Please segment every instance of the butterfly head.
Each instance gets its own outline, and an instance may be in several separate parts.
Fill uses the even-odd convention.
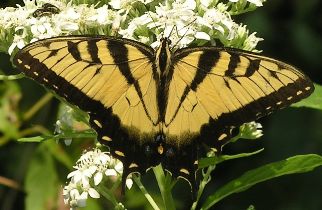
[[[171,41],[168,37],[162,37],[160,40],[160,45],[159,49],[160,47],[163,48],[161,47],[166,48],[166,47],[171,48],[168,46],[170,46],[172,42]]]

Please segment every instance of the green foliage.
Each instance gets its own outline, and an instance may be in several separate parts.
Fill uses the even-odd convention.
[[[165,174],[164,170],[163,170],[161,165],[159,165],[153,168],[153,169],[160,191],[163,200],[164,208],[161,209],[172,210],[176,209],[175,208],[175,206],[171,191],[175,183],[174,182],[171,177],[168,173]]]
[[[300,173],[304,173],[312,170],[317,167],[322,166],[322,156],[311,154],[307,155],[301,155],[288,158],[284,160],[272,163],[265,165],[253,170],[248,171],[237,179],[231,181],[219,189],[213,194],[207,198],[201,209],[208,209],[224,198],[234,193],[238,193],[248,189],[253,186],[261,182],[265,181],[285,175]]]
[[[235,155],[222,155],[213,157],[203,158],[199,161],[199,169],[201,169],[212,165],[216,165],[220,163],[225,161],[230,160],[246,157],[247,157],[258,154],[259,153],[263,151],[265,149],[261,149],[250,153],[242,153]]]
[[[73,168],[71,167],[75,164],[74,163],[71,159],[70,155],[68,154],[66,150],[65,151],[61,144],[57,144],[57,142],[55,141],[49,141],[47,142],[46,143],[47,147],[47,151],[46,152],[51,154],[52,157],[57,161],[63,165],[67,168]]]
[[[89,199],[86,205],[87,206],[81,209],[83,210],[102,210],[104,209],[99,203],[94,200]]]
[[[19,117],[17,111],[18,113],[18,103],[21,97],[20,89],[16,83],[11,81],[4,81],[0,83],[0,130],[3,134],[3,136],[0,136],[0,145],[4,144],[12,138],[13,139],[18,138],[19,134],[18,132],[19,126]]]
[[[26,201],[26,210],[35,210],[54,209],[54,207],[58,205],[58,193],[61,192],[61,184],[58,179],[57,170],[55,166],[53,158],[48,151],[47,143],[42,143],[37,149],[34,154],[30,164],[29,169],[26,176],[25,185],[25,190],[27,194]]]
[[[45,135],[30,137],[19,138],[18,141],[21,142],[34,142],[39,143],[48,140],[57,140],[57,141],[65,139],[84,138],[94,138],[96,137],[96,133],[92,130],[87,130],[79,132],[79,131],[77,132],[73,130],[68,130],[70,131],[61,134],[51,135]]]

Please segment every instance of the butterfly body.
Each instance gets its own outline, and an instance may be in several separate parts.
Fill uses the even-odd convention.
[[[160,47],[156,50],[142,43],[127,39],[102,36],[68,36],[42,40],[28,45],[17,53],[13,63],[28,76],[50,89],[70,103],[77,106],[89,114],[91,127],[97,132],[99,141],[110,147],[112,154],[124,163],[123,181],[132,172],[143,173],[151,167],[161,163],[173,176],[187,178],[195,194],[197,188],[195,178],[195,173],[198,167],[198,147],[203,144],[220,149],[232,136],[231,129],[287,106],[311,94],[314,88],[310,80],[296,68],[282,62],[250,52],[226,48],[206,47],[184,48],[171,52],[169,39],[162,39]]]

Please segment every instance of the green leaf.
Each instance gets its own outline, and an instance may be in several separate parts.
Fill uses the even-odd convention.
[[[93,130],[89,129],[90,130],[78,131],[72,131],[64,133],[53,135],[44,135],[32,137],[19,138],[18,141],[21,142],[40,142],[51,139],[58,140],[65,139],[84,138],[95,138],[97,135]]]
[[[36,142],[38,143],[43,141],[46,140],[50,139],[47,137],[49,136],[36,136],[32,137],[28,137],[20,138],[16,141],[21,142]]]
[[[315,90],[312,94],[312,95],[307,98],[302,100],[299,102],[292,105],[294,107],[306,107],[311,108],[318,109],[322,110],[322,86],[315,83],[314,86],[315,86]]]
[[[215,165],[225,161],[239,158],[248,157],[259,153],[263,151],[265,149],[261,149],[250,153],[243,153],[235,155],[223,155],[216,157],[212,157],[204,158],[200,160],[199,161],[199,169],[207,167],[211,165]]]
[[[47,150],[46,142],[39,146],[35,152],[28,169],[25,182],[25,190],[27,194],[25,204],[26,202],[26,210],[35,210],[54,209],[57,204],[57,197],[61,183],[58,181],[58,177],[53,158]]]
[[[175,206],[171,191],[173,187],[175,182],[172,179],[170,175],[163,170],[161,165],[160,164],[155,167],[153,167],[153,170],[159,187],[162,197],[164,205],[164,208],[159,207],[162,209],[171,210],[175,210]]]
[[[215,204],[224,198],[232,194],[244,191],[258,183],[281,176],[289,174],[304,173],[312,170],[317,167],[322,166],[322,156],[314,154],[309,154],[307,155],[300,155],[288,158],[288,159],[268,164],[260,167],[256,169],[251,170],[247,172],[238,178],[228,183],[215,192],[213,195],[209,196],[203,205],[201,209],[205,210],[211,208]]]
[[[21,74],[11,75],[4,75],[0,74],[0,81],[13,80],[15,80],[20,79],[24,77],[24,74],[20,73]]]

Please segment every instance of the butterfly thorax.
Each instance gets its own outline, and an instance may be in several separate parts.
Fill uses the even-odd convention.
[[[169,72],[169,68],[171,60],[171,52],[169,46],[170,42],[171,43],[169,39],[165,38],[161,38],[161,43],[155,54],[156,60],[157,70],[161,78],[167,76]]]

